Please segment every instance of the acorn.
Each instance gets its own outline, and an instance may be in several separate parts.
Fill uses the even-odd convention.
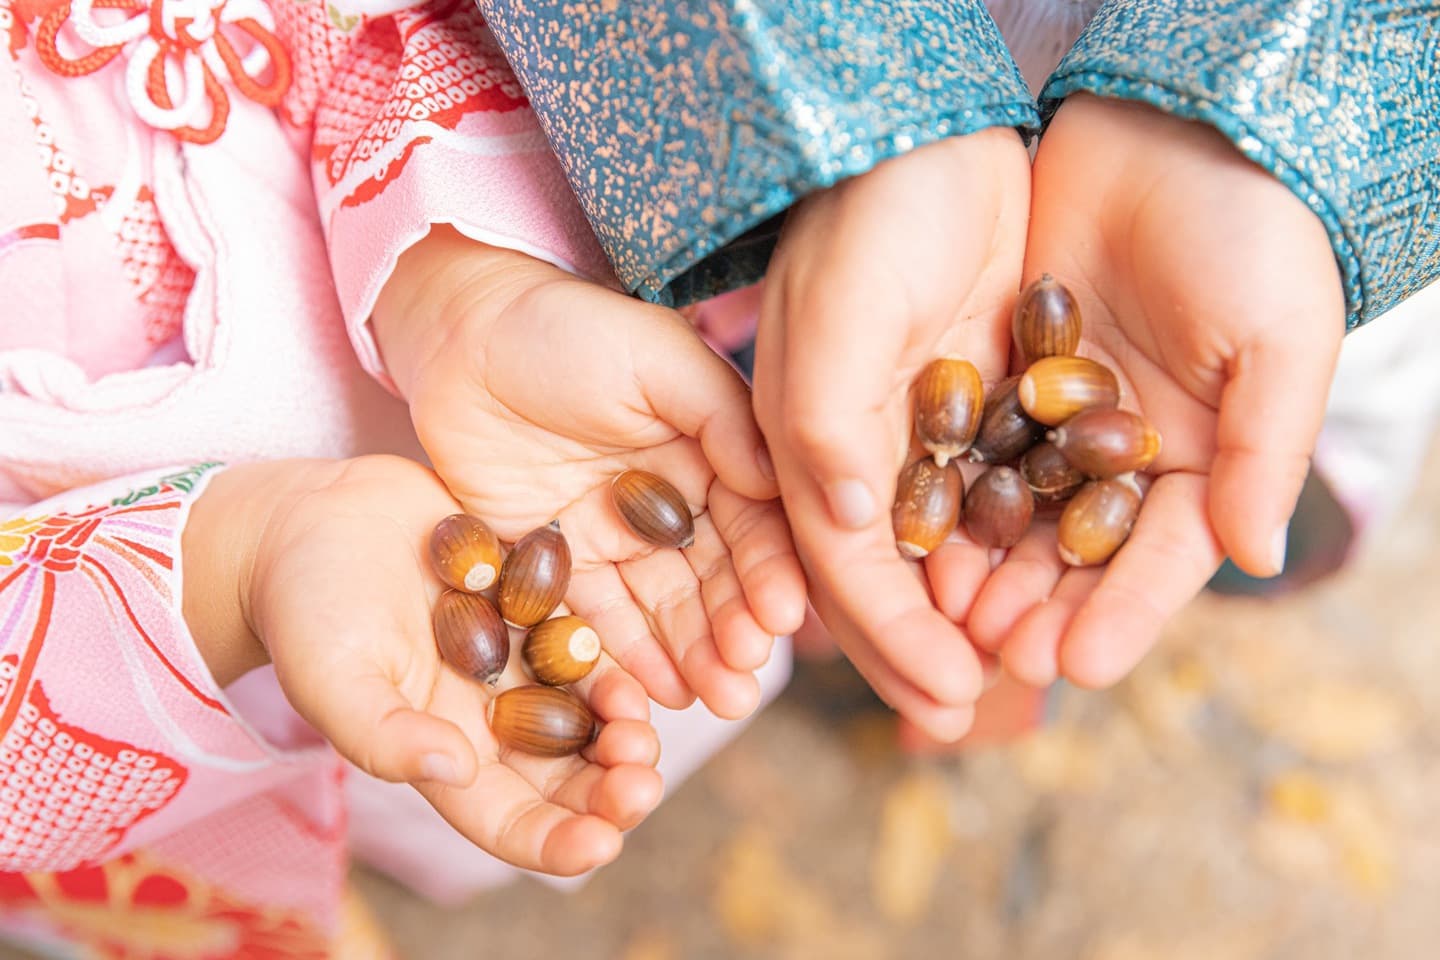
[[[1015,342],[1027,366],[1042,357],[1074,354],[1078,346],[1081,333],[1081,315],[1078,305],[1066,287],[1047,273],[1022,290],[1014,312],[1012,327]]]
[[[429,552],[435,571],[449,588],[479,594],[494,584],[499,575],[502,561],[499,539],[481,519],[465,514],[454,514],[443,519],[433,529],[429,542]]]
[[[594,716],[584,702],[567,690],[555,687],[533,685],[512,688],[501,692],[490,702],[487,719],[491,730],[501,745],[526,753],[543,757],[561,757],[579,753],[593,738],[596,731]]]
[[[1018,543],[1029,527],[1034,511],[1034,497],[1018,471],[1008,466],[996,465],[988,468],[971,485],[964,499],[964,512],[966,527],[970,537],[978,543],[993,548],[1009,548]]]
[[[1113,408],[1091,408],[1078,413],[1048,433],[1047,438],[1074,467],[1091,477],[1106,479],[1122,473],[1143,470],[1151,464],[1161,450],[1161,437],[1149,422],[1134,412]]]
[[[532,531],[516,542],[502,566],[499,590],[499,609],[505,620],[514,626],[525,628],[535,625],[549,616],[563,599],[569,585],[571,570],[570,550],[557,521],[552,521],[549,525]]]
[[[1020,473],[1033,494],[1038,507],[1061,503],[1072,497],[1087,481],[1087,477],[1072,465],[1052,442],[1043,442],[1028,450],[1020,462]]]
[[[1045,427],[1037,423],[1025,413],[1018,397],[1019,375],[1001,381],[994,386],[986,399],[978,432],[969,453],[969,459],[974,462],[1005,463],[1016,459],[1043,437]]]
[[[963,478],[956,463],[950,462],[941,467],[928,457],[914,462],[899,475],[892,519],[898,549],[903,556],[914,559],[924,557],[940,545],[958,524],[964,490]]]
[[[1059,520],[1058,533],[1058,546],[1061,559],[1068,565],[1082,567],[1103,564],[1118,550],[1128,537],[1137,518],[1141,502],[1141,493],[1131,477],[1093,481],[1081,489],[1067,505]]]
[[[598,661],[602,648],[597,632],[581,618],[571,615],[545,620],[530,629],[522,646],[523,659],[537,680],[545,685],[560,686],[579,681],[589,674]]]
[[[1119,385],[1113,372],[1103,365],[1087,358],[1068,356],[1050,356],[1032,363],[1021,377],[1018,387],[1019,400],[1026,413],[1035,420],[1050,426],[1059,425],[1080,411],[1092,407],[1116,407],[1119,400]]]
[[[945,358],[930,362],[921,372],[915,383],[915,431],[925,449],[933,455],[937,464],[942,467],[969,449],[978,429],[983,408],[983,385],[978,370],[969,362],[961,359]]]
[[[677,489],[659,476],[639,470],[628,470],[616,476],[611,485],[612,500],[625,525],[639,538],[652,545],[671,548],[686,548],[694,543],[694,522],[688,503]]]
[[[456,590],[446,590],[437,600],[433,613],[433,630],[442,659],[459,672],[477,681],[493,685],[507,666],[510,650],[509,632],[500,615],[489,601],[478,595]]]

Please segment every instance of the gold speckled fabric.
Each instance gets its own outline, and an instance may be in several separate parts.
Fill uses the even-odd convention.
[[[1440,3],[1399,0],[1108,0],[1041,93],[1042,110],[1050,116],[1064,97],[1077,91],[1146,102],[1174,114],[1214,125],[1247,156],[1276,175],[1319,216],[1330,233],[1345,285],[1349,328],[1368,321],[1440,276]]]
[[[982,0],[502,0],[477,1],[518,76],[605,250],[625,286],[646,299],[682,305],[759,279],[773,247],[780,214],[799,198],[931,141],[1002,124],[1032,131],[1038,122],[1035,105]]]

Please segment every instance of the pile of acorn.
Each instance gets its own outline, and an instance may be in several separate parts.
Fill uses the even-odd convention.
[[[1141,415],[1118,408],[1120,389],[1113,371],[1098,362],[1074,355],[1081,336],[1080,308],[1068,290],[1047,274],[1023,290],[1014,313],[1013,334],[1026,368],[1023,374],[1002,380],[985,397],[978,369],[964,359],[943,358],[926,365],[915,382],[915,435],[930,456],[913,462],[900,473],[892,516],[898,549],[906,557],[919,559],[938,547],[963,518],[971,540],[992,548],[1009,548],[1021,540],[1035,516],[1058,513],[1058,548],[1061,559],[1071,567],[1105,564],[1127,539],[1139,513],[1142,493],[1134,474],[1147,468],[1160,452],[1161,436]],[[967,453],[971,462],[989,464],[967,491],[955,458]]]
[[[487,708],[490,729],[502,745],[538,756],[561,757],[580,752],[598,733],[595,718],[584,702],[565,687],[586,678],[600,658],[601,644],[597,632],[579,616],[555,615],[569,586],[572,554],[557,521],[532,531],[516,541],[503,558],[500,540],[482,520],[466,514],[454,514],[440,521],[432,532],[428,549],[436,572],[448,588],[438,599],[433,611],[433,627],[440,655],[449,666],[478,682],[495,686],[511,660],[511,627],[526,631],[521,646],[521,660],[537,684],[514,687],[498,693]],[[657,475],[629,470],[615,477],[611,485],[612,500],[625,525],[642,540],[660,547],[683,548],[694,542],[694,525],[688,504],[676,489]]]

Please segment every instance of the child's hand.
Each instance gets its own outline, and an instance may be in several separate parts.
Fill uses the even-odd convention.
[[[1122,383],[1123,405],[1141,409],[1163,435],[1163,450],[1150,471],[1155,477],[1130,540],[1106,568],[1065,570],[1056,555],[1054,524],[1037,525],[989,579],[969,614],[968,623],[978,643],[1001,654],[1011,674],[1038,685],[1061,675],[1084,686],[1107,685],[1127,673],[1155,640],[1164,622],[1202,588],[1226,552],[1251,575],[1270,576],[1281,570],[1287,524],[1308,469],[1344,329],[1344,301],[1335,260],[1322,224],[1283,184],[1246,160],[1215,131],[1133,104],[1076,96],[1061,108],[1041,145],[1034,169],[1034,201],[1026,264],[1027,278],[1049,271],[1075,292],[1085,317],[1082,351],[1114,368]]]
[[[768,659],[774,637],[797,629],[804,613],[804,585],[744,381],[673,311],[647,305],[514,252],[488,247],[439,227],[402,257],[375,310],[376,332],[388,367],[409,404],[417,431],[439,474],[467,510],[486,519],[503,539],[512,540],[556,518],[573,548],[574,573],[567,603],[596,627],[609,651],[662,705],[681,708],[697,694],[716,715],[733,718],[747,715],[760,701],[754,671]],[[695,545],[682,551],[652,548],[627,531],[610,502],[609,481],[627,468],[647,469],[675,484],[697,515]]]
[[[950,741],[966,732],[981,685],[981,667],[964,633],[936,608],[917,569],[898,556],[890,510],[910,431],[909,384],[926,363],[952,351],[974,363],[988,382],[1004,377],[1008,361],[1010,312],[1019,284],[1028,209],[1029,160],[1014,130],[994,129],[925,147],[806,200],[791,215],[767,278],[757,342],[755,409],[773,455],[790,522],[810,577],[812,600],[837,642],[884,700],[933,736]],[[959,562],[989,569],[983,550],[967,545]]]
[[[197,503],[186,536],[186,616],[220,683],[264,658],[253,640],[258,635],[294,708],[350,761],[381,779],[412,783],[461,834],[497,857],[524,868],[569,876],[606,863],[620,852],[623,831],[634,826],[660,802],[659,742],[648,720],[649,704],[641,685],[606,657],[575,689],[604,723],[599,738],[579,756],[546,760],[499,747],[486,724],[486,708],[495,691],[454,671],[439,658],[430,612],[443,587],[429,566],[427,544],[433,524],[458,508],[433,473],[399,458],[376,457],[340,462],[290,461],[232,468],[218,475]],[[241,583],[206,591],[199,586],[232,556]],[[238,592],[240,610],[228,621],[212,613]],[[248,656],[235,640],[248,639]]]

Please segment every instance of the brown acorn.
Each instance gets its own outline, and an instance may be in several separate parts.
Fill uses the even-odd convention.
[[[1078,305],[1066,287],[1047,273],[1024,289],[1018,299],[1013,318],[1013,336],[1026,365],[1044,357],[1074,354],[1079,343],[1081,332],[1081,317]]]
[[[942,467],[969,449],[978,429],[983,406],[983,385],[978,371],[970,362],[960,359],[944,358],[930,362],[921,372],[915,383],[915,430],[925,449],[933,455],[937,464]]]
[[[1020,403],[1027,414],[1036,421],[1052,426],[1058,425],[1082,410],[1092,407],[1116,407],[1119,400],[1119,387],[1115,375],[1106,366],[1087,358],[1068,356],[1050,356],[1032,363],[1021,377],[1018,387]]]
[[[532,685],[503,690],[491,702],[488,709],[488,719],[491,730],[502,745],[526,753],[543,757],[562,757],[578,753],[593,739],[596,727],[593,715],[584,702],[567,690],[555,687]]]
[[[481,682],[493,685],[507,666],[510,650],[509,632],[500,615],[485,597],[456,590],[446,590],[438,599],[433,612],[433,628],[439,650],[444,661],[461,673]]]
[[[1020,461],[1020,473],[1034,495],[1037,506],[1046,506],[1063,502],[1072,497],[1087,481],[1086,476],[1069,463],[1053,443],[1045,442],[1032,447]]]
[[[1141,501],[1140,493],[1132,478],[1093,481],[1081,489],[1067,505],[1060,519],[1058,529],[1058,545],[1061,559],[1070,566],[1094,566],[1107,562],[1129,536],[1139,512]]]
[[[942,543],[958,523],[964,491],[963,477],[954,461],[942,467],[927,458],[914,462],[901,473],[897,483],[896,499],[892,511],[892,518],[898,549],[903,556],[914,559],[924,557]]]
[[[1151,464],[1161,449],[1161,436],[1143,417],[1132,412],[1115,408],[1091,408],[1078,413],[1047,434],[1048,439],[1074,467],[1091,477],[1106,479],[1122,473],[1143,470]]]
[[[1018,393],[1019,375],[1001,381],[993,387],[986,399],[978,432],[969,453],[969,459],[974,462],[1006,463],[1017,458],[1042,438],[1045,428],[1026,414],[1020,403]]]
[[[449,588],[478,594],[490,587],[498,578],[502,561],[499,540],[487,525],[477,518],[464,514],[455,514],[442,519],[432,531],[429,543],[429,552],[435,571]]]
[[[532,531],[517,541],[504,562],[501,573],[499,592],[499,609],[506,622],[519,627],[530,627],[548,617],[563,599],[569,584],[571,571],[571,552],[556,520],[549,525]]]
[[[997,465],[988,468],[972,484],[965,497],[964,512],[966,527],[971,538],[982,545],[995,548],[1009,548],[1018,543],[1029,527],[1034,511],[1034,496],[1017,470],[1007,466]]]
[[[581,618],[571,615],[545,620],[531,628],[522,647],[522,656],[536,679],[543,684],[561,686],[579,681],[589,674],[598,661],[602,646],[596,631]]]
[[[677,489],[659,476],[639,470],[628,470],[616,476],[611,485],[612,499],[625,525],[639,538],[652,545],[671,548],[684,548],[694,543],[694,522],[688,503]]]

